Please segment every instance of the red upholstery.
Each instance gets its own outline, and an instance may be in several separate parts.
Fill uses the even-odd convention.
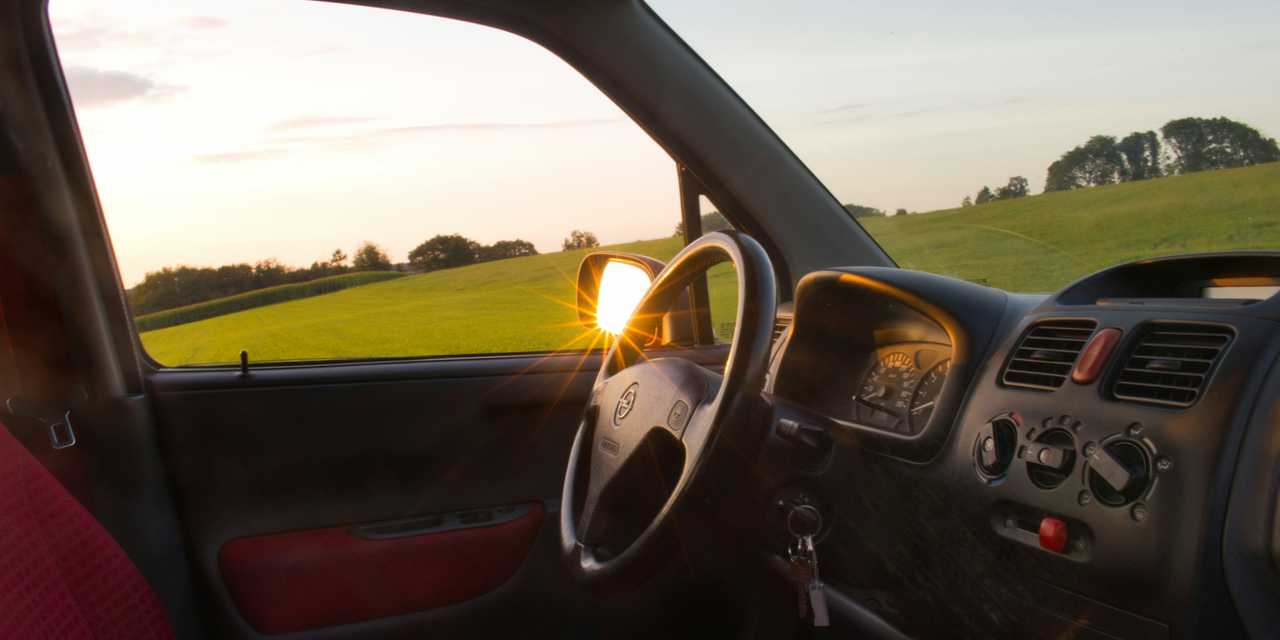
[[[243,617],[258,631],[270,634],[300,631],[435,608],[472,599],[501,586],[519,569],[537,534],[543,515],[541,505],[536,505],[527,515],[498,525],[386,540],[369,540],[353,536],[346,526],[242,538],[230,541],[220,550],[219,563],[224,580]]]
[[[143,577],[115,541],[85,509],[0,424],[0,638],[45,639],[145,639],[174,637],[165,612]]]

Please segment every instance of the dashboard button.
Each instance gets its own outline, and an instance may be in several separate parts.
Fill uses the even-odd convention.
[[[1122,334],[1121,330],[1116,328],[1104,328],[1096,333],[1086,346],[1072,372],[1071,377],[1076,384],[1089,384],[1096,380],[1109,359]]]
[[[1062,519],[1046,517],[1041,520],[1039,528],[1039,543],[1042,548],[1057,553],[1063,553],[1067,546],[1067,525]]]

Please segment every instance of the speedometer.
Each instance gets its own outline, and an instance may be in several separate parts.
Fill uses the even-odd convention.
[[[855,415],[858,422],[883,429],[905,433],[910,433],[910,423],[908,417],[914,390],[919,380],[919,371],[915,366],[913,358],[905,352],[895,351],[880,358],[864,379],[854,400]]]
[[[919,433],[927,424],[932,414],[936,402],[945,382],[951,363],[951,359],[946,359],[933,366],[921,379],[915,390],[910,405],[909,414],[910,432]]]

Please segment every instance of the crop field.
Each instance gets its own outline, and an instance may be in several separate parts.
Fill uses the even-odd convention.
[[[859,220],[902,267],[945,274],[1015,291],[1051,291],[1083,274],[1130,259],[1204,250],[1280,248],[1280,163],[1029,197],[931,213]],[[255,361],[371,358],[584,349],[595,338],[579,325],[573,308],[576,267],[585,250],[504,260],[394,279],[143,332],[142,342],[153,358],[166,365],[230,363],[245,349]],[[718,333],[730,329],[737,294],[732,270],[720,266],[710,277],[713,317]],[[666,260],[680,249],[680,239],[672,237],[610,247]]]

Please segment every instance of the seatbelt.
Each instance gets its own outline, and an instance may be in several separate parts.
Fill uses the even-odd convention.
[[[23,370],[41,364],[30,359],[37,356],[30,348],[26,352],[26,368],[14,341],[14,332],[21,317],[31,320],[20,306],[28,301],[21,296],[25,289],[12,261],[4,252],[0,251],[0,300],[0,416],[4,416],[9,432],[82,504],[89,507],[91,498],[87,454],[77,445],[72,408],[87,400],[87,394],[79,388],[71,394],[74,398],[68,402],[48,403],[31,400],[29,394],[45,387],[44,380],[36,380],[33,389],[24,384]]]

